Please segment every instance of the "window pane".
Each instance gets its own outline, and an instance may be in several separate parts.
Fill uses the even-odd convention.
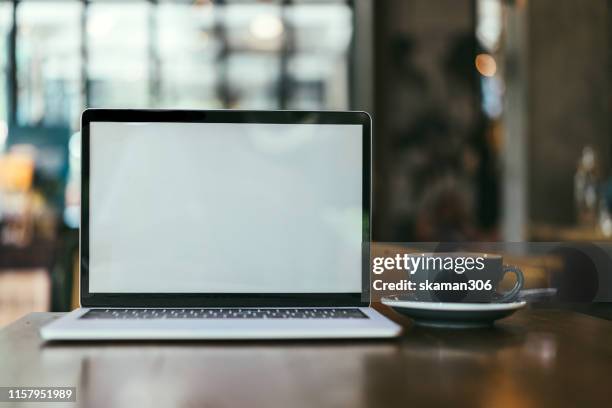
[[[151,101],[149,95],[149,36],[148,25],[150,6],[148,2],[131,2],[97,2],[91,3],[88,9],[87,24],[87,42],[89,49],[89,77],[91,94],[90,103],[91,107],[125,108],[141,108],[151,106]]]
[[[277,56],[273,55],[243,52],[231,54],[227,62],[230,106],[233,108],[246,109],[274,109],[279,108],[278,88],[278,84],[280,73],[280,64]]]
[[[232,4],[227,6],[221,22],[223,31],[226,38],[227,58],[225,62],[221,61],[227,69],[227,81],[228,97],[231,107],[246,109],[270,109],[279,108],[279,91],[281,72],[281,52],[284,39],[285,29],[282,21],[281,8],[278,4],[270,3],[262,4],[258,3],[252,4]]]
[[[75,1],[31,1],[19,3],[17,10],[17,44],[18,120],[21,125],[70,125],[76,127],[82,104],[80,72],[80,19],[82,3]]]
[[[292,31],[293,45],[288,66],[292,87],[288,104],[290,108],[303,109],[325,108],[330,109],[348,109],[348,58],[350,42],[353,30],[352,11],[347,4],[303,3],[288,7],[287,14],[288,26]]]
[[[157,11],[158,31],[157,38],[160,66],[160,88],[159,105],[163,107],[206,108],[219,108],[223,106],[216,93],[217,80],[217,72],[215,64],[220,46],[218,38],[214,34],[214,20],[217,9],[209,3],[203,4],[191,4],[172,2],[160,3]]]

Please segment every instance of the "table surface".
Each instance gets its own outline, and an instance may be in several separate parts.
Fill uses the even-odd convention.
[[[430,329],[413,326],[405,319],[406,329],[402,338],[390,340],[214,342],[115,342],[43,344],[38,334],[39,327],[62,315],[57,313],[35,313],[28,315],[0,331],[0,386],[77,386],[78,406],[99,407],[299,407],[397,407],[401,406],[514,407],[609,406],[612,393],[610,382],[612,375],[612,322],[570,311],[525,309],[487,329],[463,330]],[[30,406],[41,407],[41,402]]]

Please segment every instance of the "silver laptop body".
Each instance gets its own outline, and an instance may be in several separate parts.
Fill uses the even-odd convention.
[[[369,246],[371,187],[371,119],[363,112],[119,110],[95,109],[83,112],[81,132],[82,181],[80,243],[80,307],[43,327],[40,333],[44,340],[237,339],[375,338],[397,336],[402,329],[369,306]]]

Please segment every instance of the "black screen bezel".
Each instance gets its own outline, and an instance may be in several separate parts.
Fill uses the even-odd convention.
[[[80,234],[80,281],[81,303],[82,307],[276,307],[309,306],[367,306],[369,302],[369,258],[371,191],[371,160],[372,154],[371,117],[364,112],[310,111],[295,111],[181,110],[86,109],[81,116],[81,133],[82,137],[81,152],[82,164]],[[362,126],[363,163],[362,207],[363,211],[362,236],[362,292],[356,293],[107,293],[89,293],[89,201],[90,137],[89,126],[90,122],[162,122],[217,123],[325,124],[349,124]]]

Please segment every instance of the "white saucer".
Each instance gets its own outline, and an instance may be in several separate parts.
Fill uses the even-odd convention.
[[[384,298],[380,302],[392,308],[397,312],[411,318],[419,325],[439,327],[467,328],[491,326],[497,320],[508,316],[526,305],[525,301],[498,303],[462,303],[430,302],[403,300]]]

